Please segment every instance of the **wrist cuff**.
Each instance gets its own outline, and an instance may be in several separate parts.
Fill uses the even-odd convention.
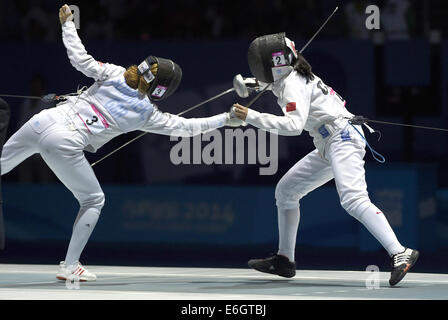
[[[75,27],[75,24],[73,20],[69,20],[65,21],[62,25],[64,27],[69,27],[67,28],[74,27]]]
[[[211,129],[216,129],[225,126],[227,119],[227,113],[223,113],[209,118],[207,121],[210,130]]]
[[[250,124],[251,124],[256,121],[257,118],[259,118],[260,113],[254,110],[249,108],[248,111],[245,121]]]

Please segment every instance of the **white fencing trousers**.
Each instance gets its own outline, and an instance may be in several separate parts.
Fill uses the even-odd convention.
[[[275,190],[276,203],[278,208],[279,232],[279,254],[287,256],[294,262],[294,252],[298,222],[300,218],[299,203],[302,198],[312,191],[328,182],[334,178],[341,205],[350,215],[359,220],[387,251],[390,256],[404,251],[404,247],[400,244],[382,211],[372,204],[368,195],[364,168],[365,142],[352,127],[348,126],[344,135],[337,133],[330,137],[326,147],[326,156],[328,161],[322,158],[316,150],[307,155],[291,168],[280,180]],[[294,211],[297,215],[291,215]]]
[[[33,154],[39,153],[50,168],[64,185],[71,191],[80,204],[80,209],[75,222],[67,256],[71,261],[66,261],[67,265],[75,263],[78,259],[95,225],[104,203],[104,194],[92,169],[83,152],[86,142],[85,138],[79,131],[70,129],[67,125],[65,118],[54,109],[48,109],[34,116],[9,139],[4,146],[0,162],[2,175],[7,173]],[[87,213],[90,217],[88,222],[83,227],[83,231],[79,230],[78,222],[83,220],[82,216]]]

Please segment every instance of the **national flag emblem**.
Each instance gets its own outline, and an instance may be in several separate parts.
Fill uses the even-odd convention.
[[[286,112],[291,112],[296,110],[296,103],[294,102],[290,102],[292,103],[288,103],[286,107]]]

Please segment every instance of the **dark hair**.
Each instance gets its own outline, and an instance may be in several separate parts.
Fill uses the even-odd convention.
[[[312,72],[312,67],[304,57],[299,53],[298,52],[298,57],[295,61],[293,65],[295,71],[296,71],[301,75],[307,80],[307,84],[310,81],[314,80],[314,75]]]

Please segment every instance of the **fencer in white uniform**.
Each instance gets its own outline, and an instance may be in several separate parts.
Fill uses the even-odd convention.
[[[277,184],[275,192],[276,203],[278,210],[279,250],[275,256],[264,259],[256,259],[249,261],[249,266],[259,271],[276,274],[285,277],[292,277],[296,275],[295,252],[297,233],[300,217],[299,203],[302,198],[315,189],[334,179],[342,207],[352,216],[362,223],[381,244],[391,257],[393,269],[390,280],[391,285],[398,284],[418,258],[418,251],[406,248],[401,245],[382,211],[370,202],[365,178],[364,161],[366,143],[362,127],[351,125],[348,120],[354,117],[346,108],[346,101],[312,72],[311,67],[301,54],[297,52],[292,41],[282,33],[260,37],[253,41],[249,49],[249,65],[254,78],[264,86],[270,85],[269,89],[278,98],[277,102],[281,108],[283,116],[257,112],[237,104],[232,108],[235,115],[249,124],[264,130],[273,130],[280,135],[295,136],[307,131],[313,139],[316,149],[303,158],[286,173]]]
[[[129,132],[138,130],[166,135],[191,136],[228,125],[233,126],[239,119],[230,119],[228,112],[207,118],[187,119],[159,111],[154,102],[165,98],[176,90],[181,78],[181,68],[169,59],[150,57],[138,66],[139,72],[151,86],[146,95],[127,85],[124,75],[126,69],[120,66],[97,61],[87,53],[77,33],[70,10],[65,6],[60,9],[60,16],[62,27],[62,36],[71,64],[78,70],[96,81],[91,87],[77,96],[70,97],[64,102],[53,108],[45,110],[34,116],[7,141],[4,147],[1,159],[1,173],[6,174],[33,154],[39,153],[58,178],[73,194],[79,203],[80,209],[76,219],[65,259],[61,264],[56,278],[63,280],[76,275],[81,281],[95,280],[96,276],[79,263],[80,256],[98,220],[105,201],[105,196],[91,166],[85,157],[84,150],[94,152],[114,137]],[[155,62],[158,66],[157,74],[153,74],[150,69]]]

